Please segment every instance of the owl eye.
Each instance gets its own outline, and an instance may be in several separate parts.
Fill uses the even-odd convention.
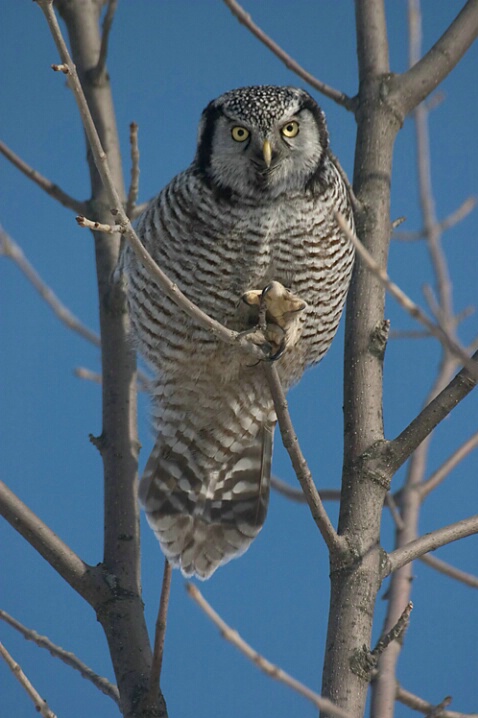
[[[299,132],[299,123],[296,121],[291,121],[284,125],[281,129],[282,134],[284,137],[291,138],[296,137]]]
[[[250,134],[249,130],[244,127],[240,126],[236,126],[232,128],[231,133],[233,139],[238,142],[243,142],[249,138]]]

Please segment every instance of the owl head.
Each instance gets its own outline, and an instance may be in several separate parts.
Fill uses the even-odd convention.
[[[311,96],[304,90],[292,87],[262,86],[251,86],[230,91],[209,103],[203,112],[199,128],[197,153],[195,160],[196,168],[213,187],[221,193],[248,197],[258,195],[273,198],[289,192],[302,191],[319,179],[328,147],[328,134],[323,113]]]

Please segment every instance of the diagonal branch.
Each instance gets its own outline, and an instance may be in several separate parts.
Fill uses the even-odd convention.
[[[442,344],[465,365],[477,380],[478,378],[478,368],[465,351],[440,325],[432,322],[419,306],[412,301],[395,283],[391,281],[387,273],[375,260],[355,234],[349,228],[341,212],[335,212],[335,218],[340,228],[347,236],[370,271],[379,279],[389,292],[405,311],[427,328],[429,332],[440,340]]]
[[[274,403],[284,447],[288,453],[310,509],[312,515],[332,555],[345,549],[345,539],[337,534],[329,518],[313,480],[306,461],[302,453],[289,415],[287,403],[276,366],[272,363],[265,363],[264,369]]]
[[[34,630],[28,628],[7,613],[6,611],[0,610],[0,618],[23,636],[26,640],[30,640],[38,646],[47,650],[54,657],[58,658],[66,664],[79,672],[83,678],[91,682],[103,693],[119,704],[119,695],[117,687],[111,683],[108,679],[97,674],[88,666],[79,659],[74,653],[67,651],[54,643],[47,637],[41,635]]]
[[[87,204],[77,200],[70,196],[59,187],[30,166],[17,155],[6,145],[0,141],[0,153],[4,155],[12,164],[48,194],[62,204],[62,205],[78,214],[86,214],[87,210]]]
[[[56,718],[56,714],[50,709],[45,699],[41,697],[22,670],[20,666],[13,658],[1,642],[0,644],[0,655],[4,660],[12,672],[15,677],[20,683],[35,706],[36,711],[44,718]]]
[[[152,664],[149,682],[149,691],[152,701],[160,683],[167,620],[167,616],[170,594],[172,574],[172,567],[167,558],[165,558],[161,593],[158,613],[156,622],[154,648]]]
[[[307,503],[307,500],[302,489],[297,489],[289,485],[289,484],[275,476],[271,476],[271,487],[286,498],[299,503]],[[340,499],[341,493],[339,489],[322,489],[318,491],[321,501],[339,501]]]
[[[251,17],[236,0],[224,0],[224,2],[233,14],[238,20],[242,24],[280,60],[290,70],[312,87],[333,101],[351,111],[355,110],[356,100],[322,82],[303,68],[292,58],[275,42],[253,21]]]
[[[106,67],[106,62],[108,51],[108,43],[118,0],[108,0],[108,4],[103,23],[100,49],[97,63],[91,72],[93,82],[100,82]]]
[[[396,549],[389,554],[384,577],[397,570],[403,566],[427,553],[440,547],[474,534],[478,533],[478,514],[446,526],[424,535],[402,547]]]
[[[478,3],[474,0],[469,0],[453,22],[426,55],[403,75],[397,75],[390,79],[390,93],[387,99],[398,108],[403,118],[408,114],[435,89],[454,68],[466,52],[478,35]]]
[[[462,444],[428,479],[419,486],[418,489],[421,499],[426,498],[430,492],[436,488],[461,461],[472,451],[478,446],[478,430]]]
[[[419,558],[420,561],[439,572],[472,588],[478,588],[478,576],[465,572],[434,556],[426,554]]]
[[[432,704],[427,701],[405,689],[397,683],[396,692],[396,700],[401,703],[423,714],[427,717],[431,715],[436,710],[437,706]],[[435,713],[436,718],[478,718],[478,713],[463,713],[441,709],[438,715]]]
[[[11,525],[64,579],[68,584],[92,605],[101,592],[99,587],[101,583],[94,580],[96,568],[89,565],[82,560],[0,480],[0,513]]]
[[[200,607],[218,628],[223,638],[230,642],[267,675],[285,684],[310,701],[318,708],[332,718],[351,718],[350,714],[345,711],[328,699],[319,695],[275,665],[271,663],[244,641],[236,630],[231,629],[204,598],[194,584],[186,583],[186,590],[190,596]]]
[[[98,335],[86,327],[58,298],[50,288],[43,280],[27,259],[19,246],[0,226],[0,254],[11,258],[40,295],[43,300],[48,304],[55,314],[65,325],[96,346],[100,346],[100,339]]]
[[[477,383],[476,378],[472,377],[467,368],[463,368],[435,398],[431,400],[411,423],[392,441],[388,445],[390,464],[390,470],[395,472],[410,456],[421,443],[433,430],[475,387]],[[472,357],[478,368],[478,349]]]

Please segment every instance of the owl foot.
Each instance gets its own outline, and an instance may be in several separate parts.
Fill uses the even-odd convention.
[[[274,361],[280,358],[287,348],[295,345],[299,338],[302,324],[300,320],[300,314],[306,308],[307,304],[277,281],[273,281],[262,290],[252,290],[245,293],[242,297],[242,301],[250,307],[257,307],[257,317],[256,324],[253,328],[242,333],[244,335],[249,334],[249,339],[254,343],[264,346],[264,339],[267,346],[263,348],[267,351],[267,361]]]

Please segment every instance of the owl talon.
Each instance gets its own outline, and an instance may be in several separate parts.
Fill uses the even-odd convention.
[[[251,330],[246,330],[255,334],[260,332],[271,348],[267,361],[275,361],[281,357],[287,347],[294,346],[299,338],[302,324],[299,320],[300,314],[307,307],[306,303],[277,281],[272,281],[262,290],[252,290],[245,293],[241,300],[251,307],[257,307],[257,325]]]

